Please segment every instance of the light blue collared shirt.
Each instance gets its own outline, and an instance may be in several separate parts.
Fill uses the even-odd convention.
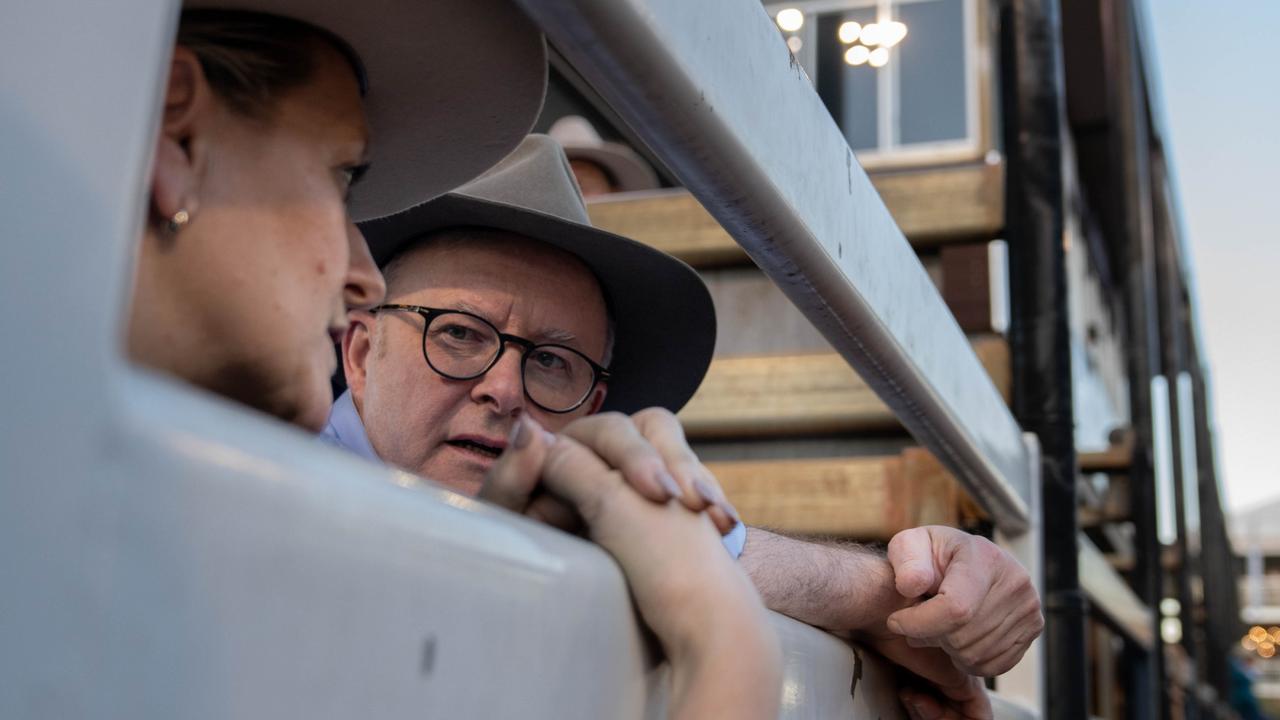
[[[347,390],[335,401],[325,426],[320,435],[323,440],[333,445],[343,448],[373,462],[382,462],[372,447],[360,416],[354,405],[350,390]],[[740,557],[745,545],[746,537],[746,526],[739,522],[722,540],[726,549],[735,560]]]

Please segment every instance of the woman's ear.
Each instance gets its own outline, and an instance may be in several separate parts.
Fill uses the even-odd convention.
[[[212,93],[197,57],[189,48],[178,46],[174,51],[165,98],[163,119],[157,143],[152,176],[151,199],[153,211],[161,220],[168,220],[182,209],[194,218],[198,209],[199,181],[204,160],[205,139],[199,133],[208,126],[207,119],[213,108]]]

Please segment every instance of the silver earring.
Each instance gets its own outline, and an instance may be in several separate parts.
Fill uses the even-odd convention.
[[[168,220],[167,227],[170,233],[175,234],[179,232],[190,220],[190,215],[186,209],[180,209]]]

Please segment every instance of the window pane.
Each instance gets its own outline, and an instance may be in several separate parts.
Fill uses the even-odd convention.
[[[892,63],[898,63],[900,85],[899,142],[905,144],[963,139],[967,137],[963,0],[930,0],[895,5],[896,18],[908,26],[908,35],[893,51]]]
[[[850,21],[866,24],[875,22],[876,12],[874,7],[820,15],[817,20],[818,70],[818,91],[853,150],[874,149],[878,144],[877,115],[878,111],[877,88],[877,71],[866,64],[851,66],[844,61],[844,53],[849,46],[839,40],[838,31],[841,24]]]

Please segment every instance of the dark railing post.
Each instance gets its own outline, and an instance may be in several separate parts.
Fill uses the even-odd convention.
[[[1002,97],[1006,162],[1006,234],[1009,247],[1014,413],[1023,429],[1037,434],[1042,450],[1042,491],[1044,554],[1044,606],[1047,618],[1045,638],[1047,718],[1070,720],[1087,717],[1087,679],[1084,635],[1086,604],[1078,578],[1076,463],[1065,251],[1063,246],[1065,193],[1063,181],[1064,85],[1061,60],[1061,21],[1058,0],[1010,0],[1002,6],[1000,34]]]

